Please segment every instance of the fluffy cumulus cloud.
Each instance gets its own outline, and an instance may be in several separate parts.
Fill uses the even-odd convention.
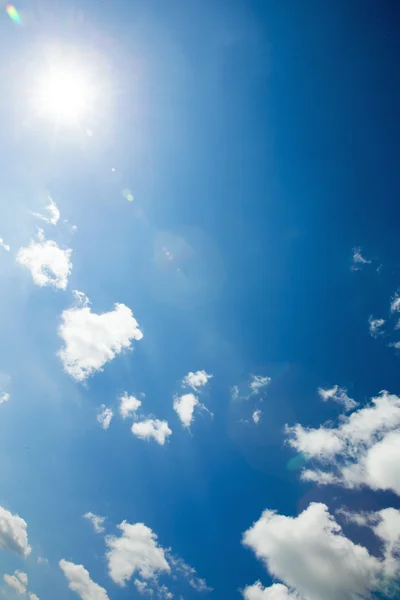
[[[353,600],[371,597],[372,591],[382,589],[383,582],[397,571],[392,564],[396,554],[393,549],[400,538],[396,522],[396,533],[391,536],[397,540],[390,546],[386,540],[390,535],[382,518],[378,521],[382,530],[375,528],[374,532],[384,543],[384,552],[382,558],[371,556],[367,549],[354,543],[344,535],[340,526],[329,512],[326,505],[319,503],[311,503],[303,513],[296,517],[288,517],[269,510],[264,511],[260,518],[243,536],[243,543],[253,550],[258,559],[263,561],[271,576],[281,581],[284,585],[277,587],[263,588],[258,582],[244,591],[246,600],[282,600],[290,598],[301,600]]]
[[[113,417],[113,412],[111,408],[107,408],[103,403],[100,407],[99,413],[97,415],[97,420],[103,429],[106,430],[109,428],[111,421]]]
[[[0,237],[0,247],[1,247],[8,252],[10,251],[10,246],[4,242],[6,241],[2,240],[4,239]]]
[[[274,584],[269,587],[263,587],[259,581],[254,584],[246,587],[243,591],[243,596],[245,600],[300,600],[298,594],[295,592],[291,592],[284,584]]]
[[[68,249],[62,250],[55,241],[45,239],[43,230],[39,230],[37,240],[32,240],[28,246],[19,249],[16,260],[19,264],[29,269],[31,273],[34,283],[39,286],[45,286],[50,285],[59,289],[65,290],[68,283],[68,278],[72,270],[71,257],[72,250]]]
[[[13,514],[4,508],[0,506],[0,548],[13,552],[21,556],[25,557],[29,555],[31,551],[31,548],[28,543],[27,528],[27,524],[23,518]]]
[[[99,314],[93,313],[89,305],[89,301],[83,293],[75,292],[78,305],[63,311],[61,316],[62,322],[59,329],[59,335],[65,344],[58,353],[66,372],[78,381],[82,381],[97,371],[101,371],[105,364],[126,349],[131,348],[132,341],[142,339],[143,335],[136,320],[133,316],[132,310],[123,304],[115,304],[112,311]]]
[[[69,588],[78,594],[82,600],[108,600],[108,595],[105,589],[97,584],[91,579],[88,571],[81,565],[77,565],[63,559],[58,563],[68,581]]]
[[[355,247],[357,248],[353,248],[352,263],[352,270],[359,270],[361,269],[363,265],[371,264],[371,260],[366,259],[362,254],[362,248],[360,247]]]
[[[29,594],[28,592],[28,596],[29,600],[39,600],[39,597],[34,593],[30,592]]]
[[[373,315],[371,315],[368,320],[369,327],[369,331],[372,337],[376,338],[377,337],[383,334],[383,332],[382,328],[385,324],[385,320],[383,319],[376,319],[371,316]]]
[[[26,593],[26,590],[28,582],[28,577],[26,573],[16,570],[13,575],[5,574],[3,578],[6,584],[10,587],[14,589],[17,593],[21,595]]]
[[[122,417],[124,419],[135,416],[137,411],[143,403],[134,396],[129,394],[125,391],[120,397],[120,405],[119,410]]]
[[[324,484],[335,483],[350,487],[366,485],[374,489],[391,490],[400,495],[400,407],[400,398],[383,391],[366,406],[355,411],[349,416],[341,415],[340,424],[336,427],[322,426],[316,429],[304,427],[300,424],[286,428],[289,444],[294,448],[319,464],[320,468],[308,468],[302,471],[303,479]]]
[[[189,372],[184,378],[181,385],[190,387],[196,391],[197,390],[202,387],[204,387],[213,376],[213,375],[209,374],[204,370],[200,370],[196,372]]]
[[[58,223],[60,216],[60,212],[56,204],[53,199],[49,196],[49,204],[44,207],[44,211],[48,214],[33,213],[34,216],[50,224],[55,225]]]
[[[95,514],[91,512],[88,512],[83,515],[83,517],[92,523],[93,528],[96,533],[101,533],[105,531],[105,529],[103,525],[106,518]]]
[[[141,421],[133,424],[131,430],[134,435],[140,439],[147,440],[152,440],[156,441],[159,445],[164,445],[166,440],[172,433],[172,431],[169,427],[167,421],[162,421],[158,419],[145,419]]]
[[[199,401],[197,397],[192,393],[188,393],[181,396],[175,396],[173,403],[173,407],[182,423],[183,427],[190,427],[194,417],[194,410],[197,405],[199,405]]]
[[[260,420],[262,412],[262,411],[258,409],[254,411],[252,415],[252,419],[255,424],[258,424]]]
[[[135,574],[142,579],[147,580],[151,579],[159,573],[170,573],[170,566],[167,561],[164,549],[158,544],[157,535],[148,527],[142,523],[130,524],[124,521],[118,527],[122,533],[119,537],[113,536],[107,536],[106,542],[108,549],[106,556],[108,563],[109,574],[113,581],[119,585],[124,586],[129,579]]]
[[[344,407],[346,411],[350,411],[355,409],[358,405],[358,403],[347,395],[347,389],[346,389],[336,385],[329,389],[318,388],[318,393],[321,399],[324,401],[332,400]]]

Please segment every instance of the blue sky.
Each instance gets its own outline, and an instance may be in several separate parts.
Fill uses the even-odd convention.
[[[21,23],[12,22],[1,1],[0,281],[0,594],[9,600],[164,598],[244,598],[248,600],[352,600],[396,597],[400,575],[400,417],[398,301],[399,143],[399,4],[391,1],[184,1],[88,0],[84,3],[49,1],[16,3]]]

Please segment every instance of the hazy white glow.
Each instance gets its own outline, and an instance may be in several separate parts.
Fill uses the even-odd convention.
[[[48,69],[45,75],[40,78],[35,100],[36,108],[40,115],[54,119],[58,121],[75,121],[87,115],[94,99],[94,91],[90,81],[89,74],[77,64],[76,66],[66,65],[61,62],[59,65],[55,65]]]

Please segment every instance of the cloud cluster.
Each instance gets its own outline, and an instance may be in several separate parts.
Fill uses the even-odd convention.
[[[264,589],[260,582],[246,588],[243,593],[246,600],[284,600],[289,599],[308,600],[352,600],[371,597],[372,592],[382,590],[386,582],[398,577],[400,573],[398,556],[400,537],[400,511],[387,509],[373,515],[373,531],[384,547],[381,559],[371,555],[365,547],[355,544],[344,535],[340,526],[328,510],[327,506],[321,503],[313,503],[297,517],[288,517],[269,510],[264,511],[260,518],[243,534],[243,541],[265,565],[271,576],[283,582]]]
[[[323,484],[337,483],[351,488],[366,485],[376,490],[391,490],[400,495],[400,471],[398,467],[400,463],[400,398],[383,390],[378,396],[372,399],[370,404],[355,411],[349,416],[342,415],[338,427],[322,426],[316,429],[303,427],[300,423],[286,428],[289,444],[299,452],[304,453],[308,458],[320,463],[321,469],[309,468],[302,471],[302,479]]]
[[[32,240],[28,246],[20,248],[16,258],[17,262],[30,270],[34,283],[39,286],[45,286],[49,285],[59,289],[65,290],[68,283],[68,278],[72,270],[71,257],[72,250],[68,249],[62,250],[55,241],[45,239],[43,230],[39,230],[37,240]]]
[[[186,375],[182,381],[183,386],[191,387],[193,390],[197,391],[199,388],[204,387],[213,376],[212,374],[208,374],[205,370],[200,370],[196,372],[190,372]]]
[[[21,556],[25,557],[29,555],[31,551],[31,548],[28,543],[27,528],[27,524],[23,518],[13,514],[4,508],[0,506],[0,548],[13,552]]]
[[[97,314],[92,312],[87,298],[81,292],[76,292],[75,296],[79,305],[63,311],[61,316],[62,322],[59,328],[59,335],[65,344],[58,353],[65,371],[77,381],[83,381],[88,377],[101,370],[107,362],[113,359],[125,349],[131,348],[132,340],[141,340],[143,335],[136,320],[133,316],[132,310],[123,304],[115,304],[112,311]]]
[[[63,559],[58,563],[68,581],[69,588],[78,594],[82,600],[109,600],[106,590],[97,584],[91,579],[88,571],[81,565],[77,565]]]
[[[191,392],[180,395],[175,395],[173,401],[173,408],[177,414],[182,424],[185,428],[189,428],[194,419],[194,412],[196,407],[202,410],[207,410],[204,404],[200,403],[198,396]],[[182,379],[182,387],[191,387],[195,392],[200,392],[203,387],[207,385],[208,381],[214,376],[209,374],[204,370],[201,371],[194,372],[190,372]]]
[[[26,593],[27,586],[28,582],[28,577],[26,573],[16,570],[13,575],[4,574],[3,578],[6,584],[10,587],[14,589],[17,593],[21,595]]]

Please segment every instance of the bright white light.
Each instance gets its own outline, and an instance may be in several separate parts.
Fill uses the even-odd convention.
[[[49,69],[45,76],[41,78],[38,84],[37,94],[35,98],[36,110],[41,116],[53,119],[58,122],[69,121],[77,121],[88,115],[94,99],[94,93],[87,74],[81,69],[60,64]]]

